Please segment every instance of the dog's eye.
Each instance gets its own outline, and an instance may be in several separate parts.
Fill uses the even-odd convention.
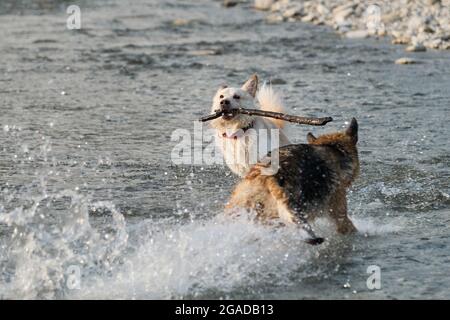
[[[223,94],[222,96],[221,94],[219,98],[221,99],[224,98]]]
[[[236,99],[240,99],[240,96],[238,95],[234,95],[233,98]]]

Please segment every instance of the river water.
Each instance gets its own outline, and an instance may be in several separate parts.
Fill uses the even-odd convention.
[[[449,174],[450,52],[407,53],[383,39],[344,40],[327,27],[299,23],[267,24],[262,14],[243,4],[226,10],[218,1],[133,0],[77,1],[81,9],[81,30],[66,29],[68,1],[3,1],[0,5],[0,94],[1,98],[0,173],[0,298],[77,299],[127,298],[132,299],[207,298],[344,299],[450,298],[450,223]],[[289,113],[310,116],[333,116],[335,121],[322,128],[291,125],[288,130],[293,142],[304,142],[308,130],[317,134],[340,129],[354,116],[360,123],[361,174],[349,193],[349,211],[360,233],[346,237],[335,235],[332,227],[326,220],[316,222],[318,233],[328,238],[319,248],[305,245],[298,230],[257,225],[245,216],[232,221],[221,216],[221,209],[237,180],[225,166],[174,165],[170,160],[173,130],[182,129],[193,131],[195,119],[209,112],[212,97],[219,84],[240,85],[254,71],[283,93]],[[368,266],[379,266],[382,289],[370,290],[366,284]],[[395,65],[395,59],[405,56],[414,57],[419,63],[412,65]]]

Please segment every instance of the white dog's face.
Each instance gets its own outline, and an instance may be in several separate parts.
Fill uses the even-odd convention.
[[[247,126],[252,122],[251,116],[239,114],[234,115],[231,110],[241,108],[251,109],[255,107],[255,99],[258,83],[258,79],[256,75],[254,75],[240,88],[236,88],[224,86],[218,89],[213,99],[212,112],[215,112],[219,110],[224,110],[225,114],[211,122],[212,126],[217,129],[239,129]],[[228,110],[231,113],[226,113]]]

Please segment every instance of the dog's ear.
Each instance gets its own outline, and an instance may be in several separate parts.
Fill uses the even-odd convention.
[[[346,130],[346,134],[351,137],[353,142],[356,144],[356,143],[358,140],[358,124],[356,119],[354,118],[353,117],[349,126]]]
[[[228,85],[224,84],[222,85],[221,85],[219,89],[224,89],[228,88]]]
[[[311,144],[311,143],[315,142],[317,138],[310,132],[307,135],[307,142]]]
[[[258,86],[258,78],[257,74],[253,74],[244,84],[241,89],[248,92],[252,97],[255,97]]]

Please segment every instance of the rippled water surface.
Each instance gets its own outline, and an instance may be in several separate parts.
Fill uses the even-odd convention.
[[[81,1],[82,30],[66,30],[66,7],[70,1],[4,1],[0,5],[0,94],[1,98],[0,167],[0,298],[285,298],[289,299],[314,298],[374,299],[383,298],[450,298],[450,227],[449,171],[450,52],[405,53],[402,47],[390,45],[387,40],[344,40],[325,27],[294,23],[266,25],[263,13],[252,11],[246,4],[225,10],[218,1],[125,1],[113,0]],[[209,112],[211,98],[219,84],[239,85],[254,71],[282,91],[290,113],[316,116],[331,115],[336,120],[323,128],[291,126],[288,131],[294,141],[303,142],[309,129],[318,134],[339,129],[354,115],[360,122],[361,175],[349,194],[349,211],[360,232],[352,237],[335,236],[328,222],[320,219],[315,226],[329,241],[315,248],[303,244],[301,232],[292,228],[278,229],[254,224],[246,216],[232,222],[219,215],[236,179],[224,166],[175,166],[170,163],[171,135],[175,128],[193,130],[195,119]],[[382,288],[373,292],[366,287],[367,269],[371,264],[381,267]],[[414,65],[394,65],[395,59],[408,55],[421,62]],[[73,280],[77,273],[82,277],[78,287]]]

